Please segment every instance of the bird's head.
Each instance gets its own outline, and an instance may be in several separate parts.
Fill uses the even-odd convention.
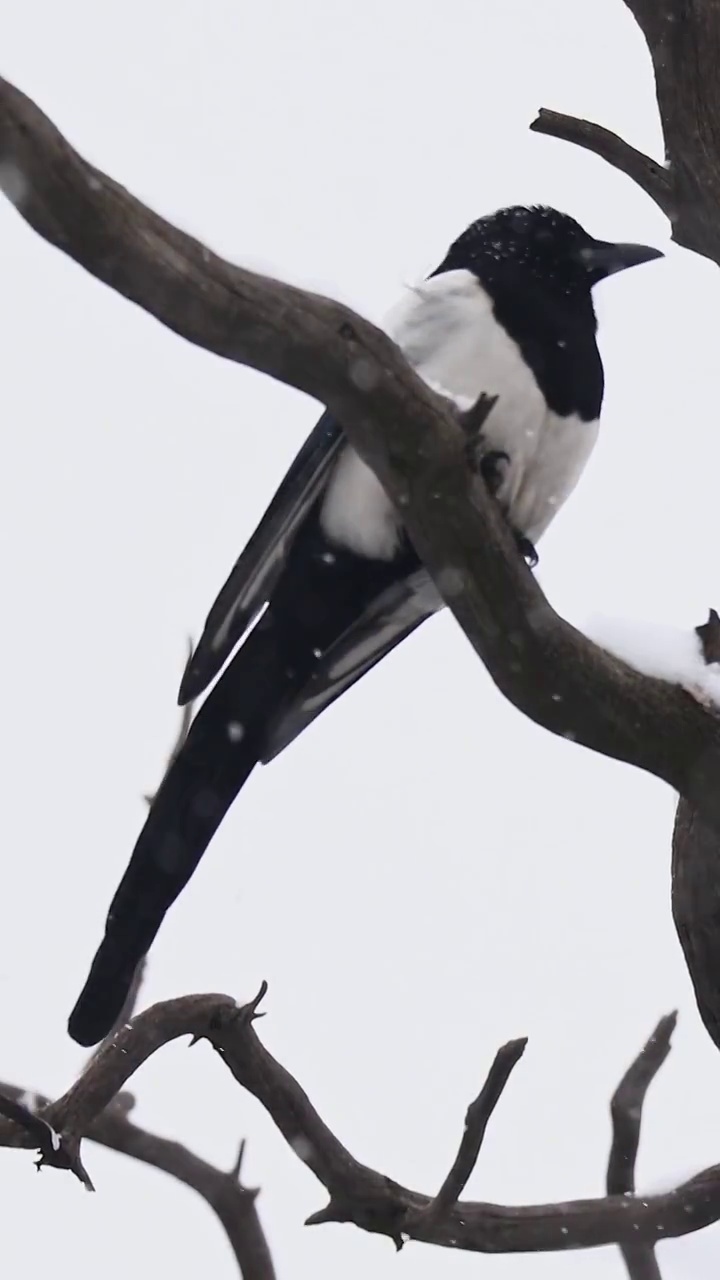
[[[500,210],[471,224],[452,245],[444,261],[434,274],[455,269],[469,269],[483,281],[503,278],[508,273],[524,275],[528,273],[554,292],[569,296],[588,295],[593,286],[609,275],[663,256],[660,250],[640,244],[614,243],[595,239],[573,218],[547,206],[515,206]]]

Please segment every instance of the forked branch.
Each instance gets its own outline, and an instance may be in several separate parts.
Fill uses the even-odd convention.
[[[136,1016],[89,1064],[78,1080],[59,1101],[38,1107],[38,1112],[69,1149],[78,1149],[84,1135],[142,1158],[142,1142],[122,1111],[113,1111],[113,1099],[147,1058],[165,1043],[182,1036],[208,1040],[237,1081],[261,1102],[294,1152],[326,1187],[330,1203],[309,1218],[309,1223],[350,1222],[367,1231],[386,1235],[397,1244],[411,1240],[482,1253],[553,1251],[619,1244],[626,1257],[648,1257],[658,1240],[684,1235],[720,1220],[720,1167],[712,1167],[668,1194],[641,1197],[619,1192],[600,1199],[528,1206],[511,1206],[456,1200],[477,1157],[485,1125],[525,1044],[515,1041],[500,1051],[479,1099],[471,1106],[459,1153],[439,1195],[434,1198],[409,1189],[357,1161],[325,1124],[296,1080],[263,1046],[253,1027],[266,984],[255,999],[242,1008],[223,995],[190,996],[158,1004]],[[663,1020],[617,1091],[613,1105],[615,1136],[608,1177],[615,1186],[632,1182],[641,1106],[648,1084],[667,1052],[674,1016]],[[0,1145],[30,1147],[38,1140],[20,1125],[0,1119]],[[156,1149],[150,1162],[164,1167]],[[633,1280],[653,1273],[636,1271]]]

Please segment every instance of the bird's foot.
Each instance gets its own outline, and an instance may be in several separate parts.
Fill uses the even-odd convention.
[[[532,542],[524,535],[518,531],[514,531],[515,540],[518,549],[528,565],[532,570],[536,567],[539,561],[538,554]]]
[[[510,457],[508,453],[502,450],[494,450],[484,453],[479,460],[479,471],[491,495],[496,497],[505,477],[507,468],[510,464]]]

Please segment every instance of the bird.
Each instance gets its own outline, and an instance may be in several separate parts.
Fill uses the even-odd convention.
[[[227,812],[257,764],[270,762],[323,710],[444,604],[403,529],[402,519],[375,476],[349,444],[337,419],[326,410],[295,458],[260,523],[237,560],[210,611],[199,644],[187,663],[178,699],[182,706],[199,697],[222,669],[222,674],[201,706],[156,795],[108,914],[104,935],[68,1024],[70,1037],[88,1047],[108,1035],[124,1007],[136,967],[149,950],[167,912],[192,875]],[[536,563],[535,545],[576,485],[597,440],[604,384],[592,290],[606,276],[663,256],[655,247],[594,239],[575,219],[548,206],[514,206],[478,218],[455,239],[438,267],[419,284],[406,290],[384,326],[419,376],[466,408],[484,396],[492,404],[479,433],[481,467],[530,564]]]

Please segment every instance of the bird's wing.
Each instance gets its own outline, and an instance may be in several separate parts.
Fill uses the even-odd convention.
[[[326,411],[296,457],[261,522],[236,563],[208,615],[203,634],[185,670],[178,698],[181,705],[198,697],[213,680],[252,621],[257,617],[272,593],[284,565],[288,550],[306,514],[329,480],[330,470],[344,439],[340,424]],[[469,280],[474,302],[477,286],[467,271],[450,271],[408,290],[383,321],[383,327],[403,349],[408,359],[428,381],[434,381],[435,363],[442,367],[442,357],[457,335],[465,318],[463,307],[468,291]]]
[[[364,611],[320,657],[309,680],[282,709],[271,724],[265,741],[261,758],[263,763],[268,763],[288,745],[329,705],[359,679],[425,620],[440,609],[443,603],[426,571],[420,566],[391,584],[368,604]]]
[[[261,521],[235,564],[208,615],[201,638],[187,665],[180,688],[179,701],[182,705],[198,697],[217,674],[243,634],[265,605],[281,572],[290,546],[301,523],[328,480],[331,466],[343,441],[342,429],[327,411],[320,419],[294,460]]]

